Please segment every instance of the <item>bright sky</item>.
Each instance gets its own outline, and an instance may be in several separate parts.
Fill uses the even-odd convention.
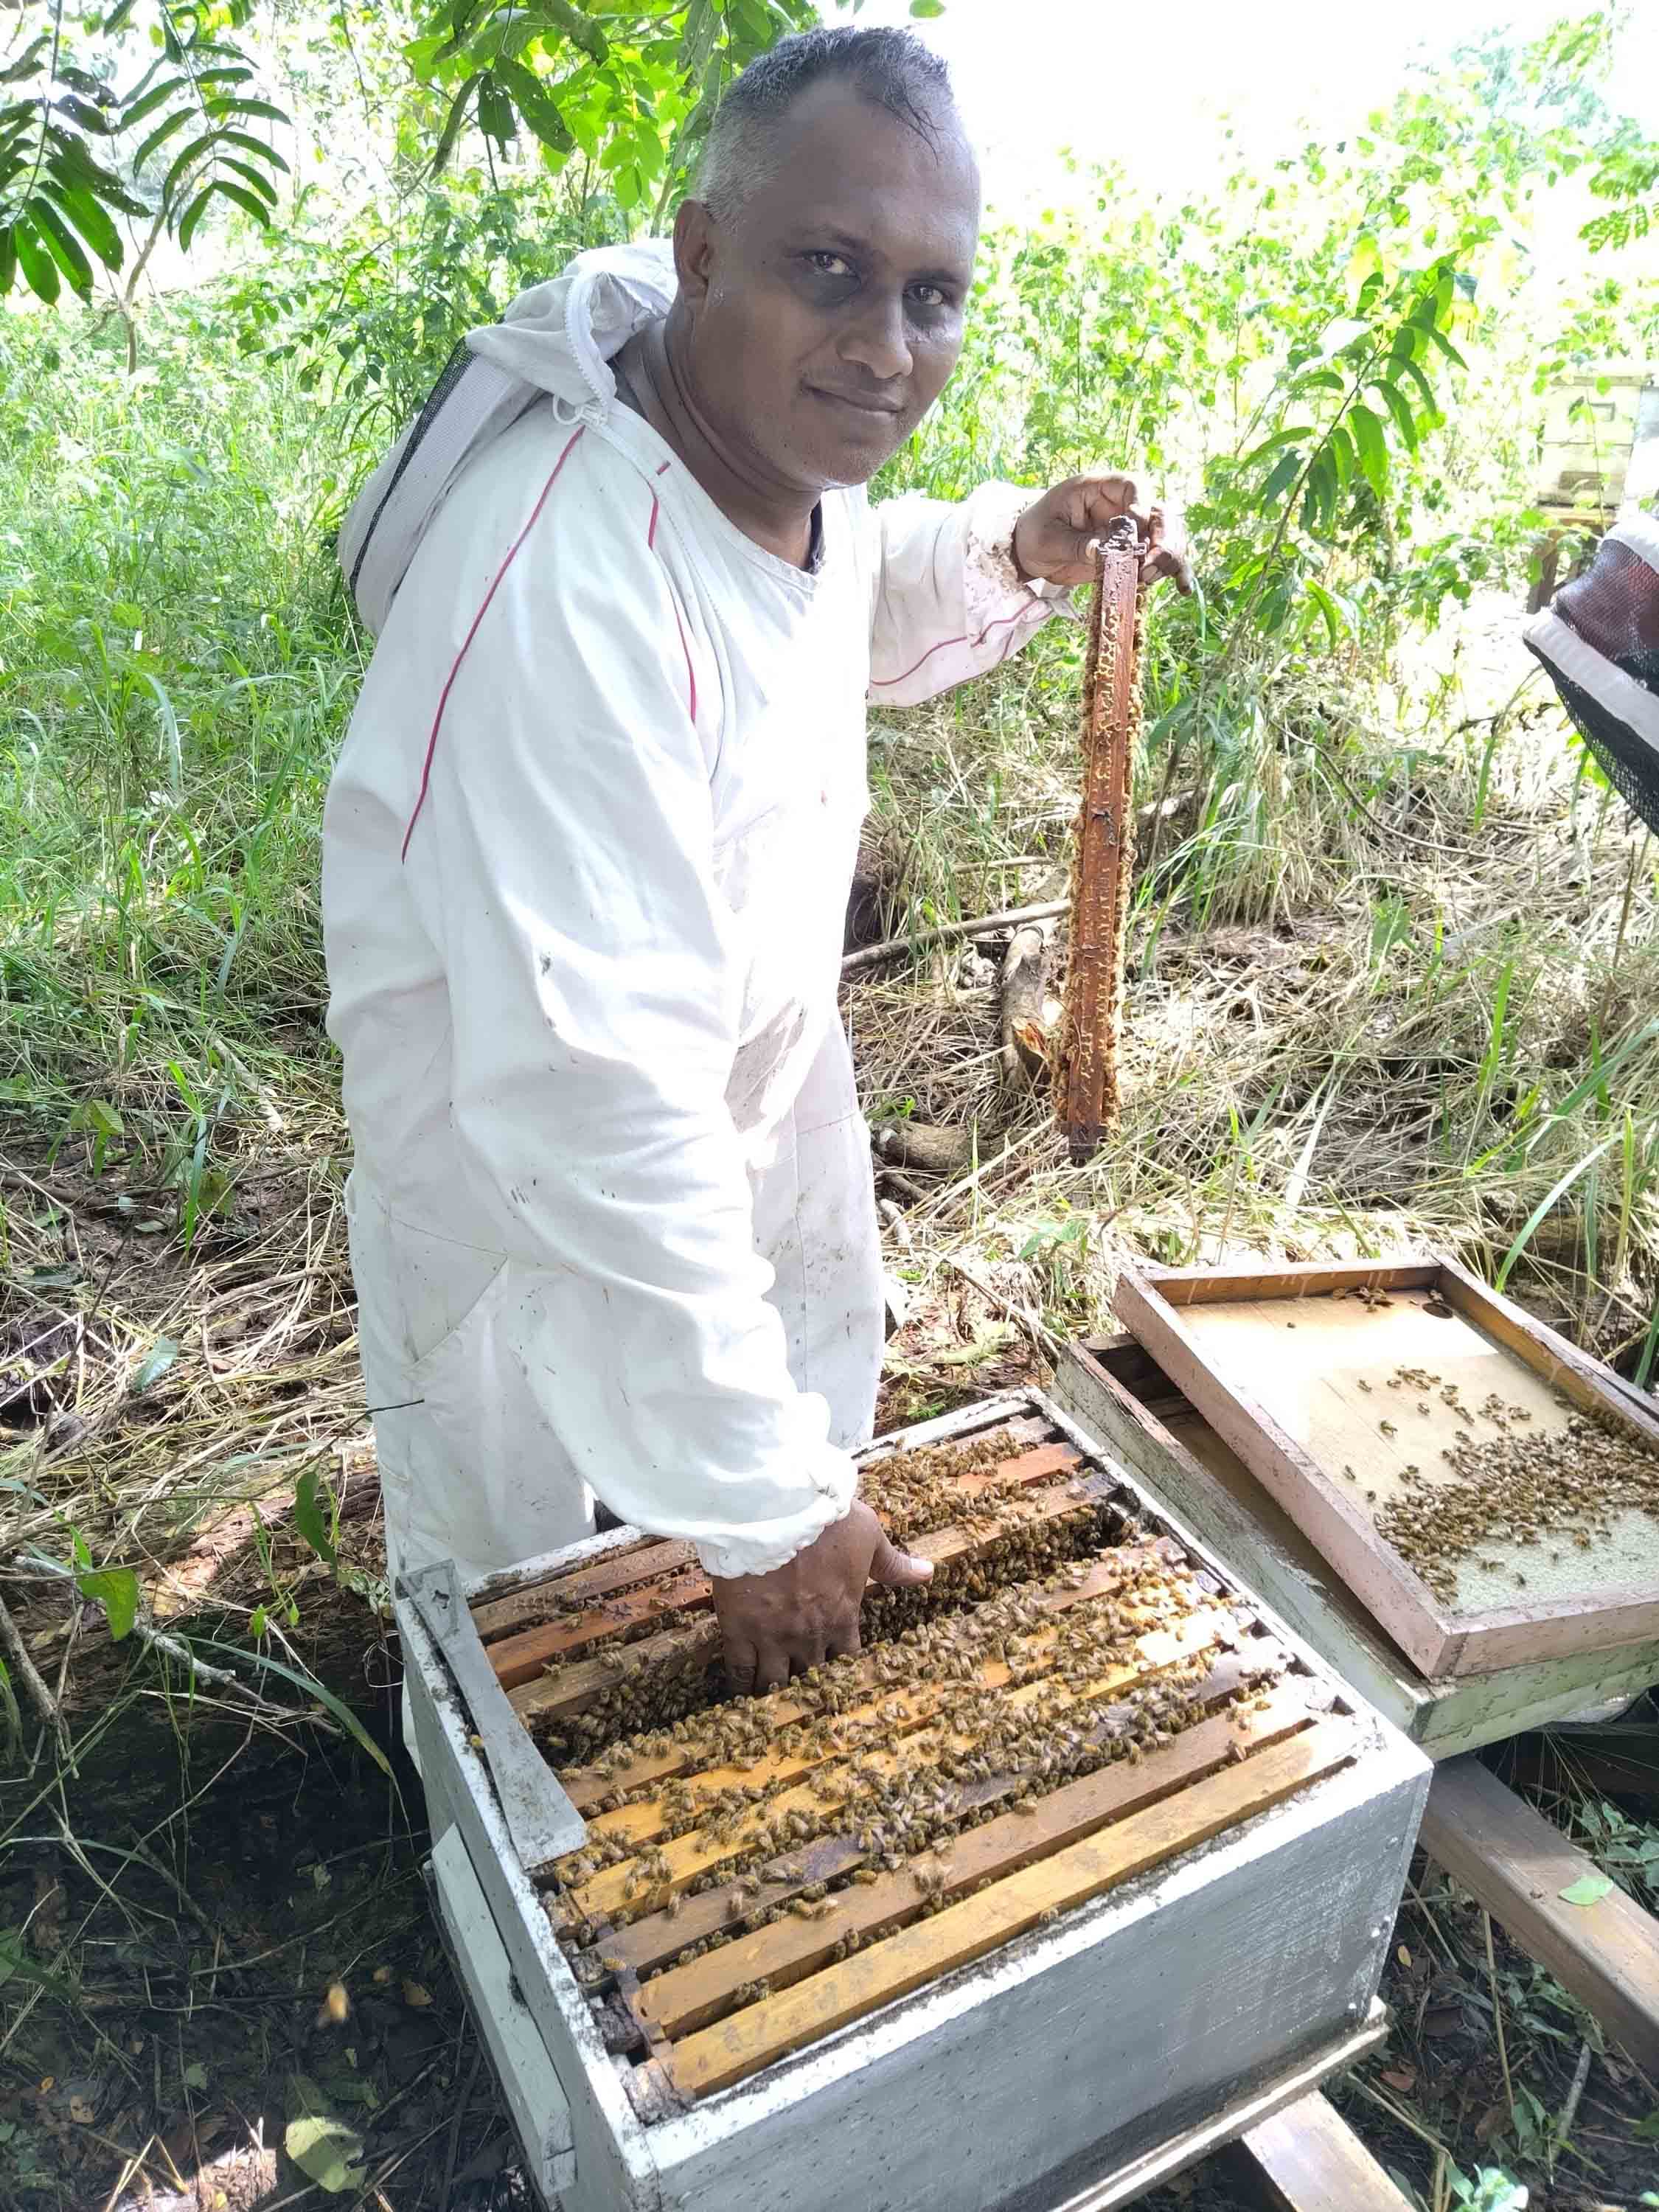
[[[1583,0],[1163,0],[1150,6],[1123,0],[946,0],[945,15],[911,25],[948,59],[983,156],[988,198],[1012,214],[1061,187],[1060,149],[1070,147],[1083,162],[1115,160],[1146,190],[1208,185],[1218,156],[1220,118],[1230,117],[1252,154],[1268,158],[1296,147],[1308,132],[1340,137],[1393,94],[1413,59],[1436,59],[1494,29],[1518,40],[1534,36],[1559,17],[1593,12]],[[1659,4],[1637,0],[1640,23],[1626,30],[1609,100],[1659,131]],[[908,0],[865,0],[859,23],[910,23]]]

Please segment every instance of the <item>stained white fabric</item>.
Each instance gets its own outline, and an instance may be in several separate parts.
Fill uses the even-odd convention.
[[[593,385],[591,361],[574,340],[560,374],[586,380],[587,398],[539,397],[465,458],[405,561],[329,793],[324,827],[324,906],[331,1007],[356,1152],[349,1207],[364,1360],[396,1563],[453,1556],[466,1572],[507,1566],[588,1531],[595,1495],[626,1520],[691,1540],[712,1573],[763,1572],[782,1564],[848,1507],[854,1480],[846,1447],[868,1435],[881,1346],[881,1298],[868,1151],[836,1003],[842,918],[865,805],[865,696],[908,703],[988,666],[1032,634],[1052,600],[1014,577],[1007,540],[1030,493],[994,485],[960,506],[906,500],[872,511],[860,492],[824,498],[821,561],[810,574],[769,555],[732,526],[648,426]],[[574,295],[551,286],[535,343],[550,392],[556,326]],[[614,351],[627,334],[625,313],[580,335]]]

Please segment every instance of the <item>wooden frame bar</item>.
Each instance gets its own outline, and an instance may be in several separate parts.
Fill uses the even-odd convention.
[[[992,1885],[991,1888],[902,1930],[872,1949],[672,2045],[661,2062],[678,2093],[690,2099],[726,2087],[807,2043],[816,2040],[1035,1928],[1052,1915],[1080,1905],[1263,1811],[1350,1762],[1357,1747],[1356,1734],[1346,1722],[1332,1720],[1194,1784],[1166,1803],[1156,1804]]]
[[[684,1671],[712,1664],[719,1649],[719,1624],[692,1598],[659,1616],[675,1624],[655,1636],[619,1646],[614,1655],[605,1652],[532,1675],[507,1693],[514,1709],[526,1723],[550,1722],[583,1713],[642,1667]],[[1018,1499],[1006,1502],[1000,1511],[909,1539],[910,1553],[939,1565],[971,1559],[1020,1534],[1110,1502],[1112,1485],[1105,1477],[1079,1474],[1062,1483],[1036,1482]],[[1026,1456],[1041,1462],[1040,1473],[1052,1472],[1054,1463],[1041,1449]],[[1066,1452],[1065,1464],[1079,1464],[1075,1452]]]
[[[1659,1423],[1618,1380],[1448,1260],[1434,1259],[1392,1263],[1316,1264],[1268,1270],[1146,1269],[1121,1277],[1115,1302],[1121,1318],[1230,1448],[1316,1545],[1359,1601],[1424,1675],[1462,1676],[1595,1649],[1613,1650],[1659,1638],[1659,1587],[1605,1589],[1464,1612],[1447,1606],[1382,1537],[1364,1508],[1284,1429],[1243,1379],[1221,1374],[1200,1329],[1185,1317],[1191,1310],[1221,1304],[1310,1299],[1357,1291],[1431,1294],[1574,1406],[1624,1427],[1659,1449]]]

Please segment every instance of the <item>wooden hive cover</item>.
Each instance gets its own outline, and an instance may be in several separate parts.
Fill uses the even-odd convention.
[[[1593,1649],[1615,1649],[1659,1635],[1659,1419],[1629,1385],[1445,1258],[1245,1270],[1144,1269],[1122,1277],[1115,1304],[1123,1322],[1340,1574],[1347,1589],[1425,1676],[1477,1674]]]

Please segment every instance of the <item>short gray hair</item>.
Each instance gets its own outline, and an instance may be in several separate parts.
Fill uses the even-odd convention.
[[[776,174],[784,157],[780,125],[791,108],[817,82],[837,80],[898,119],[933,148],[940,143],[939,123],[956,112],[945,63],[911,33],[900,28],[818,27],[783,40],[744,70],[720,104],[698,172],[694,195],[720,217],[729,217]]]

